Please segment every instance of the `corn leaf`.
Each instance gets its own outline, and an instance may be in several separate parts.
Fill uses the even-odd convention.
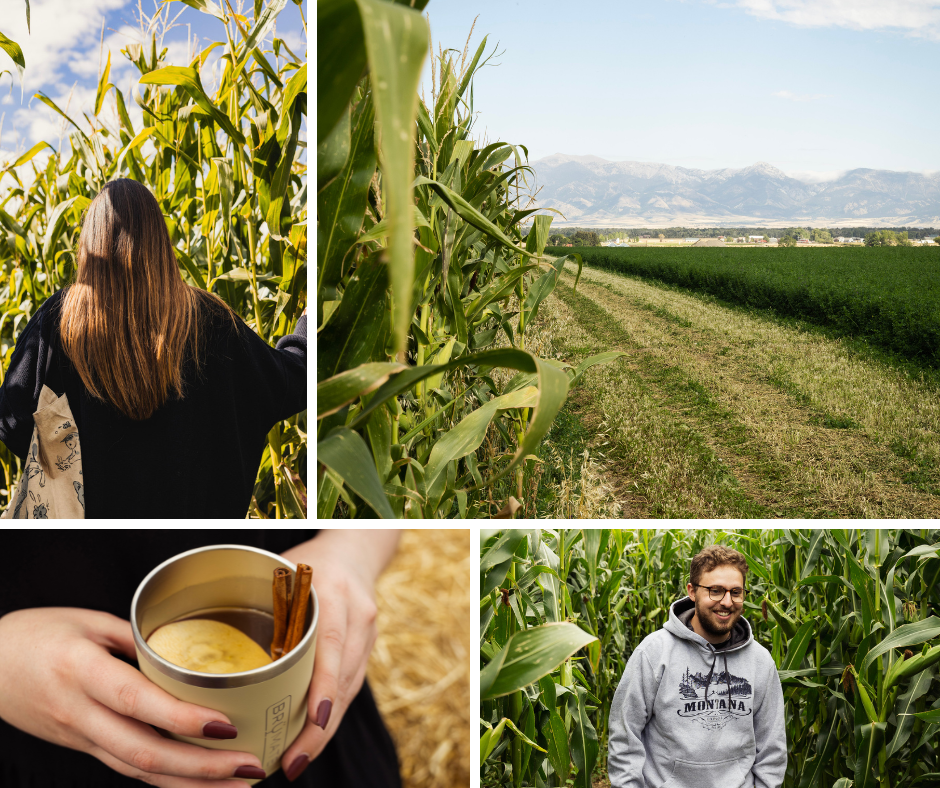
[[[388,270],[392,302],[391,330],[393,351],[398,352],[404,349],[411,317],[411,294],[414,276],[412,187],[414,154],[414,130],[418,96],[417,89],[428,44],[429,33],[426,20],[419,12],[403,6],[377,0],[356,0],[361,16],[372,81],[376,118],[380,128],[379,145],[386,213],[390,230]]]
[[[513,634],[504,647],[481,672],[481,699],[486,700],[508,694],[531,684],[552,671],[577,651],[596,638],[573,624],[565,622],[546,624]]]
[[[810,642],[816,633],[816,621],[810,620],[803,623],[790,642],[788,648],[786,657],[782,670],[797,670],[802,662],[804,658]]]
[[[15,160],[12,164],[8,165],[8,168],[14,168],[26,163],[35,157],[40,152],[44,149],[47,148],[55,152],[54,148],[49,143],[42,141],[33,146],[27,151]]]
[[[317,442],[317,461],[329,468],[341,478],[345,484],[373,509],[382,518],[393,518],[394,514],[391,509],[378,476],[368,447],[358,434],[344,427],[337,427],[332,430],[324,440]]]
[[[569,699],[569,708],[572,717],[571,750],[571,757],[578,770],[574,784],[575,788],[592,788],[592,777],[597,758],[599,748],[596,731],[592,725],[585,707],[588,694],[584,688],[579,686],[576,690],[577,695]]]
[[[49,260],[50,253],[65,227],[66,213],[76,201],[80,197],[76,196],[68,199],[56,206],[48,222],[46,235],[44,236],[42,255],[43,259]]]
[[[103,101],[109,89],[114,88],[114,85],[108,82],[111,65],[111,54],[109,49],[106,67],[102,73],[98,83],[94,109],[94,116],[97,117],[100,112]]]
[[[0,32],[0,46],[14,61],[21,73],[25,66],[25,60],[20,46]]]
[[[363,364],[320,382],[317,386],[317,419],[322,418],[336,412],[359,397],[376,389],[394,373],[405,369],[404,365],[394,362],[375,362]]]
[[[198,71],[191,67],[167,66],[140,76],[140,84],[170,85],[179,87],[186,91],[199,107],[206,111],[213,120],[239,145],[245,145],[245,139],[241,131],[234,126],[227,116],[216,107],[205,92]]]
[[[552,703],[550,713],[542,729],[543,735],[547,743],[547,751],[549,760],[562,785],[566,783],[570,769],[571,759],[568,744],[567,732],[563,721]],[[554,694],[554,682],[552,681],[552,691]]]
[[[931,616],[925,620],[914,623],[902,625],[868,652],[864,659],[860,672],[863,676],[867,670],[877,657],[886,653],[895,648],[906,648],[910,646],[920,644],[940,636],[940,619],[936,616]]]
[[[569,383],[569,390],[579,384],[587,370],[592,367],[597,365],[609,363],[618,358],[627,355],[624,351],[606,351],[602,353],[589,356],[579,363],[574,370],[574,374]]]
[[[877,754],[884,738],[886,723],[882,722],[878,722],[856,726],[856,763],[854,788],[873,788],[878,784],[873,769],[877,761]]]
[[[894,709],[898,722],[897,728],[887,749],[887,754],[889,758],[901,749],[907,742],[910,737],[916,718],[914,714],[916,710],[915,702],[927,693],[935,673],[935,668],[932,666],[922,670],[915,675],[907,691],[898,698]]]
[[[448,431],[434,444],[426,466],[426,482],[430,488],[449,463],[465,456],[479,447],[484,439],[491,420],[499,410],[534,407],[538,401],[538,391],[534,386],[491,399],[465,417],[460,423]]]
[[[366,49],[360,12],[355,0],[320,0],[317,4],[317,62],[317,142],[322,142],[333,128],[348,104],[366,65]]]
[[[384,360],[379,356],[384,356],[384,342],[381,338],[383,325],[387,325],[387,274],[385,266],[378,262],[370,264],[360,264],[356,276],[350,283],[340,304],[318,336],[317,379],[321,381],[366,362]],[[394,380],[411,370],[407,370],[394,376],[382,386],[363,413],[369,412],[384,401],[382,393]],[[359,419],[351,426],[354,430],[363,423],[365,419]]]
[[[500,721],[495,728],[489,728],[482,734],[480,741],[480,765],[482,766],[485,761],[496,746],[500,739],[504,729],[509,720],[504,717]]]
[[[351,137],[350,150],[343,168],[338,175],[317,194],[319,229],[317,236],[317,252],[318,266],[317,291],[318,321],[322,321],[322,305],[325,300],[332,300],[335,289],[343,274],[343,261],[360,232],[368,203],[368,194],[376,169],[376,154],[374,146],[374,111],[371,99],[366,97],[357,107],[352,120],[353,132]]]

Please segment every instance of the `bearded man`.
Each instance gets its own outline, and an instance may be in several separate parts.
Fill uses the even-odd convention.
[[[613,699],[610,715],[608,770],[612,788],[779,788],[785,777],[787,758],[783,693],[774,661],[768,650],[754,640],[750,625],[742,616],[748,567],[744,555],[732,549],[718,545],[705,548],[692,559],[687,595],[673,603],[665,627],[643,639],[631,655]]]

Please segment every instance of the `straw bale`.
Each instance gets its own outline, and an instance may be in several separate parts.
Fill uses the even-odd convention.
[[[368,675],[376,700],[398,749],[404,788],[467,788],[470,783],[470,691],[471,593],[472,561],[469,530],[435,529],[431,530],[408,530],[403,533],[398,553],[377,584],[378,620],[379,636],[370,659]]]

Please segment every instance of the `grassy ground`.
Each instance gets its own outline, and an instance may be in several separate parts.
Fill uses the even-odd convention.
[[[588,451],[603,449],[602,508],[629,517],[937,517],[940,513],[940,389],[934,375],[921,376],[823,332],[724,306],[713,300],[653,285],[638,279],[586,268],[576,294],[571,275],[565,275],[547,305],[545,330],[551,332],[556,350],[571,364],[601,350],[618,349],[628,353],[622,360],[591,370],[566,411],[578,417]],[[562,433],[579,434],[562,420]]]
[[[605,746],[599,754],[597,766],[592,777],[592,788],[611,788],[611,784],[609,778],[607,770],[607,750]]]

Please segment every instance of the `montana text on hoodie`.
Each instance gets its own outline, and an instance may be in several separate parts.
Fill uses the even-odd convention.
[[[741,616],[733,626],[729,643],[716,647],[689,627],[694,611],[694,601],[686,596],[672,604],[665,627],[643,639],[631,655],[615,694],[610,712],[608,770],[612,788],[779,788],[785,776],[787,759],[783,693],[775,664],[768,650],[754,640],[750,624]]]

